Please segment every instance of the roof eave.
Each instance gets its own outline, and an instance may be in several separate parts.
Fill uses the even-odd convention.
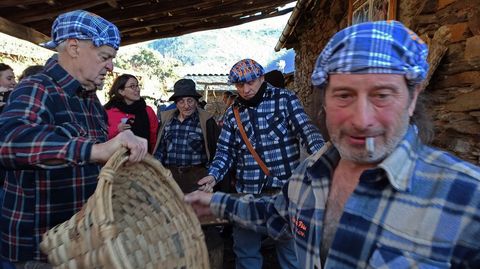
[[[323,5],[327,2],[324,0],[298,0],[296,5],[283,31],[282,32],[280,37],[275,47],[275,51],[279,51],[283,48],[287,48],[287,44],[291,39],[297,25],[303,15],[314,3],[318,2]]]

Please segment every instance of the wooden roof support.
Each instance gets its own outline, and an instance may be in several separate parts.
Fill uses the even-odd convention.
[[[9,18],[13,21],[20,23],[27,23],[39,21],[41,20],[54,18],[58,16],[58,15],[62,13],[79,9],[87,9],[99,5],[104,4],[112,1],[102,0],[90,0],[92,1],[74,0],[76,1],[71,1],[67,4],[50,8],[46,10],[42,9],[43,10],[29,10],[24,12],[20,12]]]
[[[178,25],[174,27],[167,29],[160,29],[162,30],[155,29],[152,31],[147,31],[149,32],[144,34],[148,36],[148,39],[165,38],[178,36],[195,32],[207,30],[218,29],[234,26],[250,22],[257,20],[269,18],[283,15],[289,12],[291,12],[292,8],[288,8],[277,13],[271,14],[263,14],[249,17],[241,20],[233,19],[229,17],[222,21],[210,21],[203,23],[201,27],[197,25],[185,26],[185,27]],[[127,38],[122,40],[122,45],[127,45],[145,41],[146,37],[141,34],[136,35],[132,35]]]
[[[146,5],[142,5],[120,9],[112,11],[108,9],[100,10],[100,8],[96,14],[105,18],[109,18],[110,21],[116,24],[123,21],[128,21],[137,18],[159,17],[167,16],[166,11],[173,12],[182,11],[186,9],[192,9],[192,7],[202,7],[207,4],[198,4],[198,0],[183,0],[180,2],[172,2],[168,1]],[[159,12],[153,12],[151,11],[158,11]]]
[[[106,0],[107,4],[111,7],[113,8],[117,8],[118,6],[118,4],[116,0]]]
[[[15,0],[4,0],[0,1],[0,8],[7,7],[23,5],[29,5],[46,3],[48,1],[44,0],[25,0],[21,1]]]
[[[290,37],[294,31],[297,24],[302,14],[306,8],[311,2],[311,0],[298,0],[296,5],[287,23],[287,24],[282,32],[278,42],[277,43],[274,49],[278,52],[279,51],[284,47],[285,47],[285,44]]]
[[[0,32],[22,39],[23,39],[38,45],[38,44],[49,40],[49,37],[43,34],[28,27],[23,26],[19,24],[14,23],[1,17],[0,18]]]
[[[4,29],[0,31],[37,43],[45,41],[50,34],[53,19],[62,13],[78,9],[85,9],[93,12],[116,24],[121,32],[123,45],[146,41],[158,38],[163,38],[181,35],[198,31],[217,29],[233,26],[256,20],[283,15],[292,10],[281,8],[286,5],[293,2],[293,0],[168,0],[88,0],[25,0],[21,1],[1,0],[0,5],[0,17],[4,19],[3,24],[4,28],[14,22],[15,26],[11,29]],[[17,31],[19,25],[25,28]]]
[[[144,28],[147,23],[149,27],[164,27],[167,25],[180,25],[183,23],[187,23],[192,22],[197,23],[199,19],[214,20],[219,20],[223,18],[231,18],[238,20],[236,17],[248,16],[263,11],[267,7],[272,6],[273,2],[277,3],[280,1],[265,1],[264,5],[249,5],[242,2],[241,4],[235,3],[234,4],[222,5],[221,8],[224,12],[211,11],[207,12],[195,12],[185,13],[185,15],[181,17],[177,16],[156,18],[155,20],[146,20],[135,23],[130,23],[127,27],[121,23],[116,24],[121,30],[123,32],[135,31]],[[275,16],[283,15],[291,11],[293,9],[285,9],[289,11],[282,10]],[[280,6],[291,1],[289,0],[285,0],[277,5]],[[219,27],[223,28],[224,26]]]

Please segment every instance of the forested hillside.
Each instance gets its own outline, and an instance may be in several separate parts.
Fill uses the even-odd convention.
[[[264,29],[234,28],[221,29],[213,31],[206,31],[178,37],[157,40],[148,44],[148,47],[158,51],[166,57],[178,59],[184,66],[178,71],[185,74],[206,73],[227,73],[231,66],[237,61],[243,58],[253,58],[265,66],[273,59],[283,54],[284,52],[275,53],[274,48],[283,29],[283,25],[279,25],[273,27]]]
[[[275,53],[274,48],[284,27],[286,18],[277,17],[271,20],[264,20],[235,27],[200,32],[173,38],[160,39],[155,41],[121,47],[114,62],[115,67],[113,76],[107,77],[103,91],[98,94],[102,102],[106,102],[106,94],[115,76],[124,73],[130,73],[135,75],[141,80],[142,88],[142,95],[150,97],[149,100],[169,99],[167,91],[171,89],[176,80],[188,74],[226,74],[234,63],[243,58],[253,58],[265,67],[272,60],[283,55],[285,51]],[[29,65],[42,64],[55,52],[40,47],[28,42],[0,33],[0,62],[4,62],[12,66],[17,76]]]

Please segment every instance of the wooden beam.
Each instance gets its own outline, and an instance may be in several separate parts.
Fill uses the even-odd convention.
[[[233,19],[230,17],[222,21],[217,21],[215,22],[211,21],[200,24],[191,25],[187,27],[179,26],[161,30],[157,29],[151,32],[134,36],[128,36],[122,37],[122,46],[162,38],[174,37],[195,32],[204,31],[206,30],[219,29],[239,25],[250,22],[254,21],[278,16],[283,15],[291,11],[294,8],[289,8],[273,14],[264,14],[253,16],[243,19],[239,20],[238,18]]]
[[[191,14],[199,14],[209,10],[203,5],[194,5],[199,0],[183,0],[175,9],[175,5],[168,1],[169,5],[163,5],[162,13],[168,8],[172,8],[178,12],[183,12],[185,16],[170,16],[162,14],[153,11],[153,15],[157,17],[152,21],[156,23],[154,25],[151,20],[135,21],[131,19],[128,21],[124,21],[121,23],[116,22],[117,18],[127,17],[126,12],[130,13],[133,9],[134,13],[141,11],[133,6],[124,9],[122,12],[120,7],[119,9],[113,11],[115,18],[110,18],[108,11],[112,12],[111,8],[107,5],[97,6],[103,11],[99,12],[95,7],[95,13],[111,21],[118,26],[122,34],[128,33],[141,32],[148,28],[152,29],[150,26],[151,23],[153,27],[167,27],[167,29],[174,27],[179,23],[197,23],[196,19],[206,19],[202,17],[197,17],[193,20]],[[32,26],[38,31],[46,35],[50,35],[50,31],[53,20],[43,20],[35,22]],[[257,2],[257,4],[270,5],[274,4],[275,7],[282,4],[291,2],[291,0],[271,1],[273,0],[262,0],[261,2]],[[242,9],[248,11],[246,8],[237,6],[234,13],[237,14]],[[127,4],[136,5],[140,5],[144,2],[138,3],[131,1]],[[201,8],[200,11],[192,11],[192,6]],[[238,0],[225,1],[225,3],[238,3]],[[218,17],[210,17],[205,18],[214,20]],[[187,17],[186,21],[181,20],[182,17]],[[260,10],[256,10],[250,13],[254,14]],[[137,25],[133,29],[130,25]],[[208,14],[216,15],[210,11]],[[169,21],[162,22],[165,18]],[[230,6],[227,10],[233,10]],[[160,6],[156,5],[154,6],[158,8]],[[183,5],[189,5],[186,7]]]
[[[135,20],[141,19],[140,22],[145,22],[157,19],[160,17],[167,17],[170,13],[172,18],[177,18],[179,15],[184,14],[188,15],[192,13],[197,14],[206,11],[217,11],[217,13],[225,13],[226,11],[237,10],[239,9],[234,7],[260,7],[264,6],[273,7],[271,6],[277,7],[292,2],[292,0],[258,0],[255,2],[247,3],[243,0],[217,1],[204,1],[200,3],[198,0],[184,0],[176,2],[162,1],[159,3],[150,4],[115,10],[113,11],[109,9],[97,10],[97,14],[108,19],[121,28],[126,24],[128,24]]]
[[[118,6],[118,2],[115,0],[108,0],[106,1],[109,6],[116,9]]]
[[[201,24],[200,21],[211,20],[215,20],[226,17],[242,17],[252,15],[262,11],[267,8],[278,5],[277,3],[282,1],[270,1],[262,5],[256,6],[244,5],[246,4],[231,6],[232,5],[220,7],[225,12],[220,12],[218,10],[209,10],[206,12],[186,13],[182,16],[167,16],[152,20],[148,20],[132,23],[118,23],[117,26],[121,29],[122,33],[134,31],[147,27],[164,27],[168,25],[178,25],[184,23],[197,23]],[[280,15],[284,15],[292,10],[290,7],[287,12],[281,11]],[[282,2],[292,2],[289,0],[285,0]]]
[[[43,0],[25,0],[21,1],[15,0],[4,0],[0,1],[0,8],[10,7],[15,6],[23,5],[24,6],[38,4],[43,4],[47,1]]]
[[[59,14],[64,13],[70,11],[81,9],[87,9],[99,5],[103,4],[107,2],[107,0],[93,0],[89,1],[77,0],[75,1],[68,1],[68,4],[54,7],[50,7],[46,9],[29,10],[24,12],[18,12],[12,16],[7,17],[11,20],[22,24],[26,23],[30,23],[57,17]]]
[[[38,44],[49,40],[49,37],[33,29],[10,21],[0,16],[0,32],[31,42],[38,45]]]
[[[282,15],[292,10],[275,11],[280,7],[294,0],[174,0],[158,0],[154,1],[134,0],[125,1],[113,0],[71,0],[67,1],[49,0],[0,0],[0,6],[10,4],[0,11],[2,18],[0,31],[35,43],[39,43],[48,40],[53,19],[61,13],[77,9],[84,9],[89,10],[115,23],[119,28],[122,34],[123,44],[130,44],[159,38],[175,36],[200,31],[233,26],[260,19]]]
[[[140,18],[144,20],[161,17],[168,16],[167,13],[174,14],[181,12],[185,12],[190,11],[193,9],[205,9],[211,7],[211,2],[206,2],[198,3],[198,0],[184,0],[176,2],[163,1],[156,3],[146,5],[142,5],[121,9],[115,10],[113,11],[109,9],[102,10],[98,10],[97,14],[107,19],[119,26],[121,22],[131,22],[132,20]]]

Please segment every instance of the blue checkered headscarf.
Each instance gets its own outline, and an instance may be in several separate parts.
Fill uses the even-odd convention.
[[[412,31],[399,22],[395,21],[376,21],[357,24],[344,29],[333,36],[319,56],[316,62],[314,70],[312,74],[312,85],[322,87],[328,82],[328,74],[401,74],[405,75],[406,79],[416,84],[424,80],[429,67],[427,61],[428,49],[425,43]]]
[[[55,48],[63,41],[70,38],[84,40],[91,40],[96,47],[104,45],[110,46],[118,50],[120,43],[120,34],[118,29],[115,25],[101,17],[93,13],[81,10],[77,10],[75,11],[69,12],[59,15],[54,22],[52,26],[52,33],[51,31],[52,40],[48,42],[39,45],[51,49]]]
[[[260,64],[255,61],[251,59],[243,59],[235,64],[230,70],[228,78],[228,82],[232,84],[241,83],[245,83],[253,80],[264,75],[264,68]]]

